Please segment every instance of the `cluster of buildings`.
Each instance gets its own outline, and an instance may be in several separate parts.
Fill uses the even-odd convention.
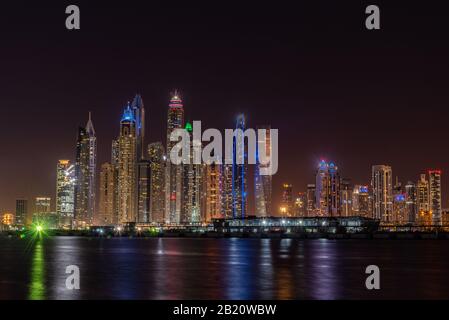
[[[91,226],[117,226],[131,224],[180,226],[209,224],[215,219],[233,219],[254,216],[265,218],[275,216],[290,217],[359,217],[376,219],[385,225],[447,225],[448,213],[442,210],[441,183],[441,170],[430,170],[415,182],[410,181],[403,185],[397,180],[393,185],[392,167],[385,165],[376,165],[372,167],[371,185],[352,185],[350,180],[341,177],[339,169],[333,162],[319,161],[315,176],[315,183],[307,185],[307,191],[294,194],[292,184],[286,183],[282,185],[282,197],[279,209],[272,207],[272,175],[261,175],[261,170],[271,164],[258,162],[260,145],[265,145],[264,153],[269,159],[272,151],[270,126],[259,126],[258,129],[265,129],[266,135],[257,138],[266,140],[264,144],[256,144],[256,164],[251,167],[251,175],[247,163],[248,152],[244,142],[245,136],[234,135],[232,148],[233,164],[225,164],[221,161],[208,164],[191,161],[175,165],[170,159],[170,152],[176,143],[169,138],[175,129],[185,129],[191,139],[190,148],[201,142],[193,141],[192,124],[185,121],[183,102],[178,92],[174,92],[169,101],[167,111],[167,127],[165,144],[161,141],[145,144],[145,108],[141,95],[136,95],[131,103],[126,105],[117,127],[117,137],[111,142],[111,160],[98,165],[96,133],[90,114],[86,125],[78,129],[75,161],[59,160],[56,166],[56,177],[55,211],[51,210],[52,199],[48,197],[36,197],[31,211],[27,199],[16,199],[16,213],[4,213],[1,218],[1,226],[25,226],[37,221],[44,222],[50,227],[68,229],[84,229]],[[248,213],[248,176],[254,179],[254,212]],[[245,130],[246,124],[244,115],[238,115],[234,128]],[[237,153],[245,156],[243,165],[236,161]]]
[[[236,160],[231,164],[215,163],[207,164],[190,161],[185,164],[173,164],[170,160],[170,151],[176,143],[169,139],[175,129],[185,129],[192,140],[192,124],[185,121],[183,101],[177,91],[170,98],[167,111],[167,131],[165,144],[161,141],[145,144],[145,110],[142,98],[139,94],[125,107],[117,129],[117,138],[112,141],[111,157],[110,161],[100,164],[98,169],[96,135],[90,113],[86,126],[79,128],[76,146],[76,158],[74,164],[69,160],[58,160],[56,168],[57,173],[56,190],[56,211],[51,211],[51,197],[36,197],[32,213],[28,209],[28,201],[24,199],[17,200],[15,218],[11,218],[16,226],[22,226],[38,221],[43,221],[51,227],[69,229],[83,229],[93,225],[110,226],[124,225],[134,223],[164,225],[199,225],[211,222],[215,218],[240,218],[248,215],[248,170],[247,161],[240,165]],[[257,212],[264,216],[271,215],[271,176],[260,175],[260,169],[270,164],[255,164],[255,197],[257,205]],[[237,139],[244,139],[244,136],[233,135],[233,158],[239,153],[235,149],[246,144],[237,143]],[[270,126],[263,126],[266,131],[266,156],[270,156]],[[239,115],[236,120],[235,127],[244,130],[246,126],[244,115]],[[244,157],[247,158],[247,152],[243,151]]]
[[[441,170],[430,170],[425,174],[421,174],[416,181],[409,181],[404,185],[396,179],[394,183],[391,165],[372,165],[371,184],[367,185],[351,184],[350,180],[341,177],[338,167],[332,162],[322,160],[318,164],[315,177],[315,183],[307,185],[307,192],[301,192],[294,196],[292,184],[283,184],[281,205],[279,211],[281,215],[295,217],[347,217],[356,216],[376,219],[385,225],[406,225],[439,226],[448,224],[449,212],[442,209],[441,177]]]

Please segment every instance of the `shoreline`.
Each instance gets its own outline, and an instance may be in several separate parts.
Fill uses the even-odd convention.
[[[100,234],[86,231],[65,231],[51,230],[44,236],[45,238],[58,237],[102,238],[108,239],[115,238],[140,238],[144,239],[153,238],[169,238],[214,239],[239,238],[240,239],[289,239],[310,240],[317,239],[340,240],[449,240],[449,232],[389,232],[367,233],[275,233],[218,233],[214,232],[202,233],[170,232],[156,234],[138,233],[105,234],[101,235]],[[22,238],[22,233],[18,232],[0,232],[0,238]]]

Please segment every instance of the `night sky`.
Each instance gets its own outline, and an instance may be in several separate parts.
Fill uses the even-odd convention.
[[[249,127],[268,124],[279,129],[280,149],[280,170],[273,180],[276,209],[282,182],[293,183],[295,192],[304,191],[307,183],[313,183],[316,164],[321,157],[337,163],[343,177],[351,178],[352,183],[369,184],[372,164],[390,164],[401,182],[416,181],[419,174],[430,168],[443,169],[443,207],[449,207],[449,127],[449,38],[446,8],[428,2],[395,1],[394,5],[376,1],[294,1],[290,3],[210,1],[206,2],[126,1],[119,2],[77,1],[51,3],[42,1],[2,4],[0,12],[0,194],[0,212],[14,211],[16,198],[26,197],[30,200],[39,195],[55,197],[56,163],[58,159],[74,160],[77,127],[85,124],[90,110],[98,139],[98,164],[109,160],[111,140],[118,135],[120,118],[124,105],[137,93],[142,94],[147,114],[147,143],[158,140],[165,141],[167,106],[170,92],[177,87],[182,93],[187,120],[202,120],[204,128],[232,129],[237,113],[245,112]],[[65,28],[65,6],[76,3],[81,9],[81,31],[70,31]],[[365,6],[376,3],[381,9],[381,31],[365,30]]]

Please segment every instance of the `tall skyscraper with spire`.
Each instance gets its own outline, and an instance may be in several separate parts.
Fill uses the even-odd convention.
[[[136,129],[137,151],[137,159],[138,161],[146,159],[145,144],[145,111],[144,104],[142,98],[140,94],[136,94],[132,102],[131,106],[134,116],[136,123]]]
[[[248,207],[247,198],[247,151],[245,147],[245,139],[244,134],[238,135],[239,134],[233,136],[233,150],[232,154],[233,158],[232,171],[232,200],[233,218],[243,218],[246,216]],[[242,114],[237,117],[236,126],[236,130],[240,129],[243,133],[246,128],[245,116]],[[238,163],[239,157],[243,157],[243,163]]]
[[[179,224],[181,219],[182,201],[182,172],[183,166],[173,164],[170,159],[170,153],[176,142],[170,141],[170,136],[174,130],[184,128],[184,110],[182,100],[178,92],[176,90],[171,97],[169,104],[167,122],[167,141],[166,145],[167,154],[166,177],[166,212],[165,219],[166,223]]]
[[[136,222],[137,216],[137,141],[136,124],[137,124],[134,113],[129,103],[128,104],[123,113],[120,123],[120,134],[118,140],[118,176],[117,187],[118,223],[122,224],[125,223]]]
[[[75,221],[76,227],[81,228],[92,225],[95,212],[95,192],[96,188],[95,184],[96,172],[96,163],[97,149],[96,136],[90,113],[89,111],[89,118],[85,127],[80,127],[78,131],[78,135],[76,151],[75,176]]]

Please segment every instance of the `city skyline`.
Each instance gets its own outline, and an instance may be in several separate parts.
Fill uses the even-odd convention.
[[[30,12],[40,12],[36,16],[13,9],[3,21],[9,25],[4,32],[5,43],[12,44],[2,49],[4,65],[0,86],[4,91],[0,97],[0,117],[8,120],[0,129],[0,144],[4,150],[0,159],[0,211],[15,211],[15,198],[53,195],[56,177],[55,164],[60,158],[75,161],[72,146],[76,138],[77,125],[85,125],[87,113],[91,110],[98,141],[98,164],[110,160],[110,141],[117,136],[116,121],[122,114],[122,108],[138,91],[146,101],[147,117],[146,144],[155,141],[165,141],[166,105],[170,89],[181,88],[186,109],[186,120],[202,120],[205,127],[232,128],[237,114],[245,114],[248,125],[269,124],[280,132],[279,171],[273,178],[273,203],[280,203],[282,183],[293,183],[294,192],[305,191],[307,184],[314,182],[314,167],[323,158],[337,162],[343,176],[361,185],[369,184],[372,164],[389,164],[402,182],[418,180],[418,175],[434,167],[442,170],[443,207],[447,207],[449,186],[447,138],[449,134],[447,125],[449,98],[446,88],[449,49],[440,30],[437,18],[411,25],[404,21],[401,8],[384,7],[386,27],[376,33],[367,32],[363,25],[364,9],[346,4],[299,4],[302,10],[270,10],[271,24],[264,25],[267,14],[264,9],[244,6],[237,12],[226,8],[206,15],[188,6],[180,6],[176,11],[167,6],[144,11],[137,5],[119,9],[90,6],[83,13],[83,27],[79,33],[67,33],[60,16],[64,8],[42,8],[37,4],[30,4]],[[125,24],[109,24],[112,18],[135,17]],[[426,9],[409,5],[410,12],[420,13]],[[228,25],[229,17],[233,17],[234,24]],[[27,33],[32,27],[35,33]]]
[[[132,105],[128,102],[124,108],[119,127],[120,135],[111,141],[110,160],[99,164],[100,169],[96,169],[96,133],[93,127],[91,111],[85,127],[79,127],[76,148],[76,160],[58,159],[55,197],[46,194],[52,206],[45,212],[51,211],[54,205],[56,214],[66,220],[68,214],[76,225],[90,225],[105,222],[111,224],[124,223],[132,221],[144,222],[161,221],[152,217],[151,208],[155,200],[150,197],[152,192],[151,160],[154,144],[162,144],[159,149],[164,150],[164,145],[157,141],[147,143],[144,137],[146,119],[142,96],[136,93]],[[352,206],[352,192],[360,189],[360,185],[369,185],[368,189],[373,200],[372,216],[385,222],[397,221],[398,209],[394,208],[397,194],[408,194],[413,190],[413,206],[420,207],[425,201],[420,200],[415,190],[425,178],[422,174],[417,174],[418,178],[401,181],[405,189],[399,184],[398,177],[393,175],[391,165],[373,165],[371,180],[354,183],[351,178],[346,175],[341,176],[341,172],[334,162],[321,159],[317,164],[313,196],[313,209],[309,209],[311,198],[306,192],[311,184],[300,186],[290,180],[286,181],[280,186],[273,185],[271,175],[268,184],[264,188],[269,190],[269,197],[264,200],[260,200],[261,181],[257,173],[259,165],[249,166],[234,165],[229,166],[232,188],[231,204],[232,215],[227,212],[226,205],[215,211],[225,217],[239,217],[251,215],[264,216],[342,216],[353,215]],[[208,215],[209,219],[217,215],[201,212],[210,206],[210,193],[205,201],[199,186],[211,182],[203,181],[203,172],[201,166],[193,165],[184,165],[180,177],[185,181],[177,188],[181,199],[178,217],[172,215],[168,200],[180,197],[166,195],[164,207],[164,223],[197,223],[203,220],[203,215]],[[433,220],[440,223],[442,210],[447,209],[442,203],[441,176],[441,169],[428,169],[429,178],[427,193],[428,207],[422,210],[435,212],[439,216]],[[180,92],[174,89],[168,102],[167,125],[167,144],[173,128],[184,128],[184,107]],[[222,165],[219,172],[214,169],[213,176],[219,175],[212,189],[219,190],[220,201],[226,200],[225,181],[226,165]],[[236,128],[246,129],[245,115],[239,115],[236,119]],[[272,189],[281,191],[281,199],[277,202],[271,199]],[[106,197],[116,182],[118,187],[116,196]],[[381,196],[386,193],[381,189],[386,187],[388,199],[376,200],[377,194]],[[145,199],[141,199],[141,179],[142,171],[145,185],[143,192]],[[77,208],[76,203],[80,195],[85,198],[81,207]],[[301,214],[294,207],[295,200],[301,202]],[[387,172],[387,178],[378,178],[376,172]],[[248,179],[254,179],[254,189],[248,189]],[[389,203],[386,208],[376,208],[377,201],[384,204]],[[271,212],[267,212],[264,206],[266,201],[270,202]],[[33,214],[40,212],[32,205],[28,208]],[[415,221],[419,209],[412,209],[416,211],[410,221]],[[185,126],[186,130],[191,132],[191,125],[189,121]],[[72,183],[81,175],[81,184]],[[245,209],[242,214],[242,205],[237,203],[243,199]],[[88,212],[92,213],[87,221],[85,217]],[[71,199],[68,193],[71,185],[72,191]],[[165,179],[171,175],[165,170]],[[287,201],[285,187],[289,188]],[[120,191],[121,188],[132,188],[127,191]],[[120,204],[124,201],[129,203],[124,207]],[[397,178],[393,190],[393,177]],[[61,209],[68,206],[72,208],[72,214],[69,209]],[[409,215],[404,208],[403,216]],[[249,202],[253,209],[247,210]],[[114,176],[117,169],[117,183]],[[117,200],[117,214],[114,208]],[[97,211],[91,207],[103,208]],[[302,202],[299,197],[306,195]],[[165,156],[161,150],[159,157]],[[434,182],[436,174],[439,182]],[[89,185],[95,186],[91,192]],[[76,191],[84,187],[86,191]],[[186,212],[193,216],[185,217]],[[97,192],[101,196],[95,199]],[[35,198],[30,198],[31,205]],[[192,212],[197,212],[196,219]],[[20,207],[17,201],[16,210]],[[235,193],[236,185],[239,189]],[[126,194],[122,201],[122,194]],[[240,192],[242,186],[244,191]]]

